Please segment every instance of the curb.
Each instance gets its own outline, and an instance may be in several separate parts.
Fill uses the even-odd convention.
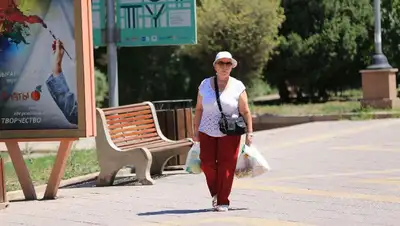
[[[331,121],[346,120],[350,120],[355,117],[365,117],[369,119],[384,119],[391,118],[400,117],[400,112],[373,112],[371,113],[351,113],[337,114],[315,115],[293,116],[289,115],[285,116],[266,114],[260,115],[253,115],[253,127],[258,131],[290,126],[307,123],[314,122]]]
[[[64,187],[73,185],[78,184],[96,179],[99,173],[100,172],[95,172],[97,173],[93,173],[64,180],[63,179],[60,183],[59,189]],[[8,200],[18,200],[25,199],[25,197],[22,190],[19,190],[15,191],[7,192],[7,196]],[[35,186],[35,189],[37,193],[44,193],[45,190],[47,185],[38,185],[40,186]],[[1,205],[0,208],[1,210]]]

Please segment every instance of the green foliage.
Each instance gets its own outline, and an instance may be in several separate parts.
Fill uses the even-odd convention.
[[[284,23],[280,32],[283,37],[283,40],[278,49],[279,55],[275,56],[268,66],[266,73],[267,80],[276,85],[281,85],[287,81],[291,84],[298,86],[306,93],[312,96],[317,92],[324,95],[329,90],[336,89],[342,87],[356,85],[359,83],[359,75],[358,71],[366,61],[366,57],[370,41],[369,38],[369,30],[373,21],[372,7],[369,0],[344,0],[340,1],[324,0],[287,0],[282,2],[287,20]]]
[[[96,106],[101,107],[104,100],[108,92],[108,85],[106,77],[106,75],[99,70],[97,69],[96,68],[94,73],[95,77],[95,92]]]
[[[120,48],[118,53],[119,67],[119,93],[121,105],[147,100],[195,98],[200,80],[215,74],[212,63],[217,52],[224,50],[230,51],[239,62],[238,67],[233,70],[232,75],[243,81],[248,88],[250,98],[274,92],[268,85],[279,89],[282,99],[289,96],[287,89],[289,85],[296,93],[325,98],[333,93],[338,93],[349,88],[359,88],[361,81],[359,70],[366,68],[371,62],[371,57],[374,52],[373,0],[252,0],[248,1],[238,0],[197,0],[197,17],[198,45]],[[382,29],[383,51],[393,67],[400,67],[400,51],[398,47],[400,34],[400,0],[382,0]],[[105,73],[107,64],[105,56],[105,48],[96,49],[96,67]],[[101,75],[101,80],[96,79],[96,99],[99,105],[108,91],[98,87],[108,87]],[[265,79],[267,83],[260,81]]]
[[[400,53],[399,48],[400,40],[399,42],[400,32],[400,0],[382,0],[381,10],[382,12],[382,39],[383,51],[385,55],[386,55],[388,59],[390,64],[394,67],[400,67]],[[371,41],[374,39],[371,37]]]
[[[252,79],[259,77],[263,68],[268,60],[271,54],[278,43],[278,29],[283,20],[283,10],[279,5],[279,1],[273,0],[254,0],[250,1],[234,0],[203,0],[197,10],[198,16],[198,45],[184,46],[181,53],[199,62],[198,66],[200,69],[199,76],[204,77],[214,74],[212,65],[216,52],[224,50],[230,51],[239,62],[238,67],[233,71],[233,75],[248,84]]]
[[[258,78],[256,78],[251,81],[247,89],[247,93],[250,101],[257,97],[258,97],[271,94],[275,92],[275,90],[269,86],[270,85],[263,80]]]
[[[119,81],[119,85],[120,105],[127,104],[136,102],[184,98],[187,94],[189,78],[190,75],[186,74],[182,68],[181,59],[177,56],[176,52],[179,47],[173,46],[159,46],[155,47],[147,47],[121,48],[119,51],[119,65],[121,75]]]

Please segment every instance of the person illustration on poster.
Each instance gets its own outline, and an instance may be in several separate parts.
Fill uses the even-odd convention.
[[[72,124],[77,125],[78,121],[78,110],[76,98],[75,94],[71,92],[68,85],[62,70],[62,62],[65,51],[62,42],[57,39],[53,45],[53,51],[55,55],[55,59],[54,64],[52,69],[52,73],[49,77],[46,82],[47,87],[53,99],[68,121]]]

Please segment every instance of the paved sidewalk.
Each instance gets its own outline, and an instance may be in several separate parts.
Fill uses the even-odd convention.
[[[342,226],[381,226],[400,225],[400,142],[398,130],[400,122],[397,118],[388,120],[323,122],[314,123],[256,133],[255,144],[269,162],[273,170],[257,178],[236,180],[231,197],[232,211],[225,213],[212,212],[210,208],[211,200],[207,192],[204,175],[189,175],[183,172],[177,172],[157,180],[154,186],[136,186],[132,184],[101,188],[92,187],[88,184],[79,188],[64,188],[59,191],[60,198],[53,201],[13,202],[8,209],[0,211],[0,226],[22,225],[53,226],[77,226],[100,225],[125,226],[181,225],[204,226],[208,225],[281,226],[303,225]]]

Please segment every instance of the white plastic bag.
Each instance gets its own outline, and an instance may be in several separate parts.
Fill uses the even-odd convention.
[[[185,167],[185,171],[186,171],[193,174],[198,174],[202,173],[201,167],[200,155],[200,145],[197,141],[196,143],[194,143],[192,147],[189,151],[187,157]]]
[[[238,159],[236,167],[235,174],[237,178],[251,177],[255,177],[261,175],[270,170],[270,167],[268,163],[258,150],[253,146],[251,146],[243,145],[241,150],[239,153]]]

